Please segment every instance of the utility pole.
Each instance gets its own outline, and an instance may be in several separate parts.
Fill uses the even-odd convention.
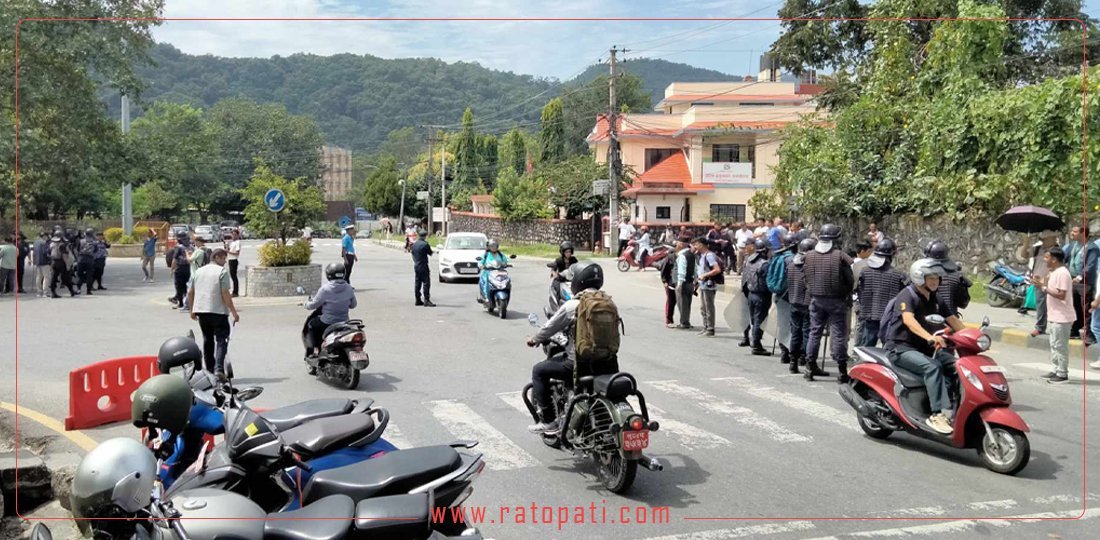
[[[609,224],[609,245],[615,237],[613,232],[617,230],[619,205],[618,190],[621,174],[621,161],[617,128],[618,110],[616,92],[616,64],[618,52],[626,53],[627,49],[618,50],[614,45],[610,51],[609,64],[610,68],[609,89],[609,138],[608,159],[610,187]]]
[[[443,214],[442,223],[442,233],[445,237],[448,233],[448,218],[446,190],[446,154],[445,133],[441,142],[441,173],[440,177],[441,193],[441,205]]]
[[[423,125],[424,128],[428,129],[429,154],[427,162],[426,177],[427,175],[428,211],[428,231],[430,235],[434,223],[434,202],[432,198],[432,180],[431,167],[434,159],[433,144],[442,141],[435,135],[434,131],[443,127],[435,125]]]
[[[128,182],[123,184],[122,189],[122,227],[125,234],[130,235],[133,231],[132,200],[132,185]],[[121,123],[122,131],[124,135],[128,133],[130,129],[130,115],[128,98],[124,93],[121,97]]]

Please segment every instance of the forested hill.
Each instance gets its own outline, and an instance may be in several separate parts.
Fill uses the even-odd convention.
[[[188,55],[167,44],[158,44],[149,52],[156,65],[139,67],[139,73],[147,84],[144,101],[167,100],[208,108],[223,98],[244,97],[260,102],[283,103],[291,113],[312,115],[330,143],[368,152],[377,149],[390,131],[406,126],[431,125],[457,126],[467,105],[472,107],[477,118],[487,120],[486,130],[502,133],[517,124],[535,131],[543,104],[570,84],[587,82],[606,72],[606,66],[594,65],[582,75],[564,84],[554,80],[491,70],[474,63],[448,63],[435,59],[384,59],[367,55],[344,54],[329,56],[298,54],[287,57],[257,58],[230,58]],[[655,103],[661,99],[664,87],[672,81],[709,81],[730,79],[727,75],[667,61],[642,59],[623,63],[624,70],[642,77]],[[104,94],[112,115],[118,115],[119,98]],[[141,115],[141,107],[134,107],[134,116]]]

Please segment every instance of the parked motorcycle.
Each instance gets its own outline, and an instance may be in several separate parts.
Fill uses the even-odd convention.
[[[497,309],[501,319],[506,319],[511,289],[511,278],[507,271],[512,265],[507,263],[502,267],[493,266],[483,268],[479,282],[479,295],[477,301],[485,306],[487,312],[492,313]],[[476,258],[479,263],[484,259],[480,256]],[[513,260],[517,257],[513,254],[508,258]]]
[[[625,493],[632,486],[639,465],[653,471],[664,470],[660,462],[643,454],[649,443],[649,432],[658,430],[660,424],[649,419],[644,396],[637,389],[636,379],[628,373],[621,372],[610,375],[583,376],[574,381],[551,381],[551,395],[557,417],[564,418],[561,432],[541,434],[542,442],[550,447],[569,451],[576,455],[588,457],[595,462],[600,480],[607,489],[616,494]],[[535,422],[540,421],[534,399],[532,386],[529,382],[523,389],[521,397]],[[560,353],[568,341],[559,333],[551,338],[551,342],[543,345],[543,350],[547,357]],[[637,398],[641,411],[637,414],[627,400],[628,395]],[[530,314],[528,319],[532,326],[539,327],[538,315]]]
[[[954,373],[947,373],[955,417],[952,422],[953,434],[944,435],[934,430],[924,422],[931,414],[927,390],[921,375],[907,371],[892,362],[884,349],[856,346],[855,351],[860,361],[849,370],[850,382],[839,386],[840,396],[856,410],[858,423],[865,433],[872,438],[883,439],[895,431],[905,431],[939,443],[959,448],[975,448],[985,466],[995,472],[1012,475],[1017,473],[1027,465],[1030,453],[1027,424],[1011,407],[1011,400],[1004,369],[983,353],[989,349],[991,340],[983,331],[990,324],[986,317],[980,329],[967,329],[953,334],[945,330],[936,331],[958,355]],[[936,325],[944,325],[944,318],[937,315],[929,315],[925,320]]]
[[[1023,272],[1018,272],[1000,260],[989,265],[994,275],[990,283],[986,285],[989,305],[993,307],[1004,307],[1017,302],[1025,301],[1028,289],[1031,284],[1030,276]]]
[[[654,266],[661,261],[667,258],[673,250],[672,246],[660,244],[651,248],[647,254],[643,256],[642,263],[639,265],[636,261],[636,241],[632,239],[624,250],[618,259],[617,266],[618,270],[622,272],[626,272],[633,268],[638,268],[641,270]]]
[[[324,331],[319,354],[311,354],[312,347],[310,326],[312,321],[321,316],[322,311],[319,307],[306,319],[301,332],[302,340],[305,351],[304,361],[307,365],[309,373],[332,382],[336,382],[345,388],[351,390],[358,387],[360,380],[360,371],[369,367],[369,354],[363,350],[366,339],[362,320],[354,319],[331,325]],[[298,287],[299,294],[305,294],[304,288]]]

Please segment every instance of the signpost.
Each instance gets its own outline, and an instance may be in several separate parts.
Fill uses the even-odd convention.
[[[286,205],[286,198],[284,193],[278,189],[270,189],[265,195],[264,200],[266,208],[273,213],[278,213],[285,209]]]
[[[702,178],[702,183],[719,184],[751,184],[753,180],[753,163],[721,162],[719,163],[703,163]]]
[[[592,189],[593,195],[597,195],[604,196],[608,195],[610,192],[611,183],[610,180],[594,180],[592,184]]]
[[[429,193],[428,191],[417,191],[416,198],[417,200],[424,201],[428,199]]]

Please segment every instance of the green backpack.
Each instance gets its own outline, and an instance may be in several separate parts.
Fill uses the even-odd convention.
[[[580,296],[576,314],[575,337],[575,345],[577,360],[587,362],[599,362],[616,358],[620,344],[620,327],[622,323],[616,306],[609,295],[601,291],[596,291]]]

